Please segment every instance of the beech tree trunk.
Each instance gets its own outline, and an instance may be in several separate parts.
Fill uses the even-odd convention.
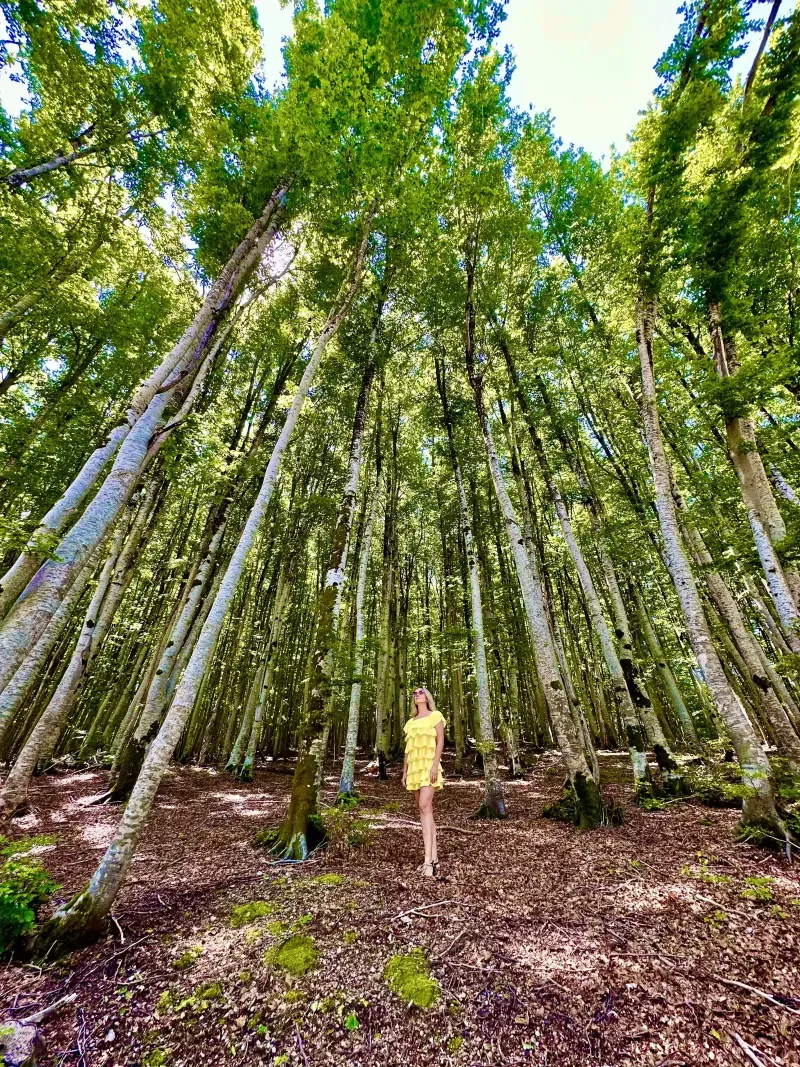
[[[444,364],[437,356],[435,369],[448,441],[452,470],[457,489],[469,578],[473,651],[475,667],[477,706],[481,737],[478,748],[482,756],[485,786],[484,800],[473,817],[484,818],[504,818],[506,814],[502,784],[499,775],[492,718],[484,634],[484,624],[478,563],[465,491],[454,436],[452,418],[447,396]]]
[[[517,572],[534,649],[536,667],[544,689],[550,717],[575,796],[579,825],[583,828],[596,827],[602,820],[602,804],[599,785],[586,760],[583,741],[578,735],[557,665],[555,653],[543,602],[541,586],[534,576],[519,523],[506,487],[488,419],[483,397],[483,381],[476,371],[474,349],[474,309],[472,302],[474,267],[468,259],[467,341],[465,347],[468,375],[473,392],[477,416],[483,437],[492,481],[505,526],[511,552]]]
[[[776,811],[772,773],[768,759],[743,708],[728,682],[714,646],[691,569],[681,540],[672,496],[669,465],[661,436],[653,361],[652,340],[654,309],[652,301],[640,296],[637,312],[637,341],[641,366],[644,424],[656,496],[656,504],[669,570],[686,620],[688,633],[701,670],[710,690],[718,712],[729,734],[740,764],[742,780],[747,792],[743,802],[742,823],[783,839],[787,833]]]
[[[793,774],[800,774],[800,740],[762,665],[755,637],[749,632],[730,589],[721,574],[715,569],[713,559],[697,527],[692,523],[684,500],[674,480],[672,484],[673,496],[687,543],[705,579],[709,595],[723,623],[729,630],[742,661],[745,676],[753,683],[761,707],[774,734],[779,752],[786,760]]]
[[[792,570],[784,571],[775,547],[786,535],[786,526],[775,501],[766,471],[758,449],[754,426],[749,418],[734,415],[726,417],[726,430],[729,455],[739,481],[756,547],[771,596],[785,629],[792,652],[800,653],[800,614],[798,607],[797,575]],[[719,304],[712,302],[709,306],[709,322],[715,364],[719,377],[724,380],[736,375],[738,364],[732,340],[724,336]]]
[[[94,937],[101,929],[126,876],[160,784],[179,741],[200,688],[226,615],[276,483],[283,455],[289,443],[305,399],[328,343],[341,325],[360,283],[369,234],[368,223],[359,247],[349,285],[338,307],[330,313],[309,358],[268,463],[260,489],[226,571],[161,729],[150,747],[114,838],[86,888],[58,910],[41,928],[36,938],[37,949],[43,952],[62,951]]]
[[[293,804],[295,791],[310,790],[311,795],[306,806],[309,814],[315,812],[328,738],[326,730],[330,725],[327,714],[332,696],[335,645],[339,608],[345,577],[346,557],[358,489],[363,441],[366,426],[370,396],[376,370],[375,345],[385,296],[382,292],[372,328],[366,364],[356,405],[350,444],[347,479],[344,487],[330,549],[327,571],[318,605],[315,643],[312,655],[307,720],[302,729],[303,746],[316,761],[310,788],[306,780],[308,769],[306,758],[298,761],[287,818],[280,828],[277,847],[289,858],[305,859],[308,851],[308,826],[300,825],[298,801]],[[318,739],[319,743],[311,747],[310,742]]]
[[[339,795],[344,798],[354,792],[354,767],[359,728],[362,679],[364,664],[364,643],[365,633],[364,600],[377,499],[379,491],[380,467],[377,466],[375,484],[371,492],[367,510],[358,574],[355,605],[355,649],[353,667],[353,681],[351,690],[342,767],[339,786]]]

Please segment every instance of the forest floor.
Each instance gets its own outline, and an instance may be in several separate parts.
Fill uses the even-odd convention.
[[[800,864],[733,840],[737,812],[703,809],[690,800],[645,813],[630,803],[627,763],[619,756],[600,757],[608,793],[625,806],[625,823],[584,835],[539,813],[560,791],[564,772],[555,756],[546,755],[524,780],[506,784],[509,818],[501,824],[468,822],[481,797],[481,780],[451,777],[437,803],[442,874],[436,882],[420,878],[421,834],[410,822],[413,798],[401,791],[397,767],[386,783],[361,776],[362,802],[340,836],[363,836],[361,847],[339,848],[296,866],[270,866],[268,853],[252,846],[254,831],[279,821],[291,785],[291,764],[272,763],[245,786],[212,769],[173,768],[166,779],[106,940],[43,968],[11,964],[0,968],[0,1015],[21,1018],[71,992],[78,998],[42,1024],[48,1055],[40,1062],[62,1066],[247,1064],[349,1065],[561,1065],[800,1064],[800,998],[800,947]],[[63,899],[84,884],[113,833],[120,809],[80,803],[103,790],[107,772],[98,769],[39,778],[32,789],[30,814],[14,824],[14,834],[57,834],[40,858],[61,884]],[[414,947],[423,948],[442,993],[429,1011],[410,1006],[391,991],[383,975],[389,959]],[[279,967],[273,952],[294,932],[312,939],[319,960],[306,975],[293,977]],[[260,919],[233,908],[260,900]],[[336,797],[333,770],[326,781],[326,800]]]

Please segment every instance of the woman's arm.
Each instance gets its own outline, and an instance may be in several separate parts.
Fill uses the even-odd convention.
[[[405,788],[407,783],[408,757],[407,751],[404,757],[403,771],[401,780],[403,788]]]
[[[436,748],[433,763],[430,772],[430,781],[432,785],[436,783],[438,779],[440,761],[444,746],[444,726],[442,720],[436,724],[436,733],[437,737]]]

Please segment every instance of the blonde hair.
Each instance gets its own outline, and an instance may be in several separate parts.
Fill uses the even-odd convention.
[[[412,706],[414,709],[414,717],[417,717],[417,711],[416,702],[414,699],[414,695],[417,689],[421,689],[425,695],[430,713],[435,713],[437,710],[433,696],[427,688],[423,686],[418,686],[413,690],[411,695],[412,699]]]

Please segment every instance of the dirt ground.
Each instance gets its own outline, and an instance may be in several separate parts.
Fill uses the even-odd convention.
[[[677,802],[658,812],[644,813],[630,804],[624,758],[602,757],[608,792],[625,805],[625,824],[586,834],[539,816],[542,807],[559,793],[564,774],[555,756],[545,756],[523,781],[507,783],[508,821],[476,824],[467,820],[480,798],[480,780],[452,777],[437,802],[442,873],[436,882],[420,877],[421,836],[396,768],[387,783],[362,777],[363,805],[349,817],[376,823],[354,827],[361,846],[337,849],[300,866],[271,865],[269,855],[251,844],[255,830],[279,821],[291,781],[291,764],[271,764],[246,786],[213,769],[177,768],[168,774],[106,940],[46,967],[7,965],[0,969],[0,1009],[20,1019],[74,991],[77,999],[43,1024],[48,1064],[198,1067],[202,1064],[399,1065],[559,1065],[800,1064],[800,865],[732,839],[737,813]],[[114,832],[119,808],[81,805],[81,800],[104,791],[105,771],[85,771],[41,778],[33,785],[31,814],[14,824],[14,835],[56,833],[58,841],[40,856],[68,897],[85,882]],[[442,994],[428,1011],[408,1005],[390,990],[383,975],[389,959],[414,947],[425,949]],[[279,968],[269,953],[294,931],[313,939],[318,964],[296,978]],[[268,902],[262,917],[238,926],[231,909],[256,900]],[[332,767],[324,797],[333,801],[337,781]]]

